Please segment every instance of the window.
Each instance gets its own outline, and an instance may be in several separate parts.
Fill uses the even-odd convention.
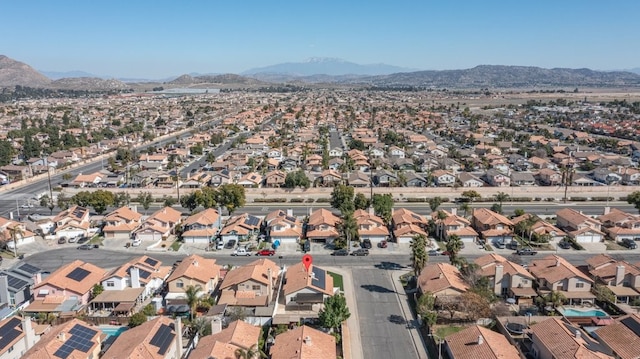
[[[584,288],[584,283],[580,282],[579,282],[577,283],[576,283],[575,287],[578,288]]]
[[[261,288],[261,286],[259,285],[253,285],[252,288],[252,290],[260,290]]]
[[[521,282],[523,285],[527,285],[529,284],[529,280],[527,279],[522,279]]]
[[[8,353],[10,353],[14,350],[14,346],[12,346],[8,349]]]
[[[177,283],[176,281],[176,287],[178,288],[182,288],[184,287],[184,283],[182,281],[178,281]]]
[[[115,287],[115,285],[114,281],[107,281],[106,284],[107,287]]]

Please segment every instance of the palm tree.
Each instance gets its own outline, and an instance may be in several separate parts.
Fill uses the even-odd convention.
[[[494,199],[499,202],[500,208],[502,208],[502,206],[503,202],[509,199],[511,197],[506,193],[502,192],[498,192],[498,193],[494,195]]]
[[[471,207],[469,203],[467,202],[463,202],[462,204],[461,202],[459,209],[463,211],[464,213],[464,217],[466,217],[471,209]]]
[[[552,290],[552,291],[547,294],[546,298],[547,302],[551,303],[554,309],[558,306],[562,304],[566,299],[566,297],[561,292]]]
[[[186,302],[190,309],[190,314],[192,322],[200,296],[199,294],[202,290],[202,287],[199,285],[193,286],[195,285],[188,285],[185,289]]]
[[[342,221],[338,225],[338,229],[340,234],[346,241],[347,246],[349,246],[352,240],[359,240],[358,226],[355,218],[354,217],[352,212],[346,212],[343,217]]]
[[[456,235],[450,235],[448,241],[446,245],[446,250],[449,252],[450,262],[454,265],[458,263],[458,254],[462,248],[463,247],[463,243],[460,237]]]
[[[14,224],[16,225],[10,226],[7,229],[10,233],[13,244],[14,257],[18,258],[17,251],[17,244],[18,236],[23,239],[24,233],[24,232],[22,228],[19,224]]]
[[[428,256],[426,250],[426,245],[427,239],[424,235],[420,234],[413,237],[410,243],[412,264],[413,266],[415,275],[419,276],[422,270],[425,266],[428,260]]]
[[[257,344],[254,344],[248,348],[245,349],[241,348],[236,349],[234,353],[236,359],[246,359],[263,358],[267,358],[267,356],[263,351],[259,349]]]

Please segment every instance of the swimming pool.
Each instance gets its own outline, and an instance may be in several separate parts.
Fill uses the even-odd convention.
[[[601,310],[596,309],[580,310],[572,308],[564,308],[562,309],[558,308],[558,310],[563,316],[568,317],[608,317],[608,314]]]
[[[109,337],[118,337],[120,334],[128,329],[128,327],[124,326],[120,327],[116,326],[111,326],[113,327],[99,327],[100,330]]]

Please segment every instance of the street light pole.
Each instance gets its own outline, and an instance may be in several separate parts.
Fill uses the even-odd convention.
[[[442,341],[444,340],[437,335],[432,333],[427,335],[438,340],[438,359],[442,359],[442,354],[441,349]]]

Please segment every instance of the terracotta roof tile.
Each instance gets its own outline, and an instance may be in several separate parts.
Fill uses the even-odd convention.
[[[474,359],[478,358],[487,359],[510,359],[519,358],[520,356],[517,348],[509,342],[505,336],[489,329],[478,325],[474,325],[458,332],[450,335],[445,338],[446,343],[454,358],[459,359]]]
[[[271,347],[270,354],[273,359],[336,359],[336,344],[333,336],[304,325],[297,328],[278,335],[275,339],[275,344]]]

